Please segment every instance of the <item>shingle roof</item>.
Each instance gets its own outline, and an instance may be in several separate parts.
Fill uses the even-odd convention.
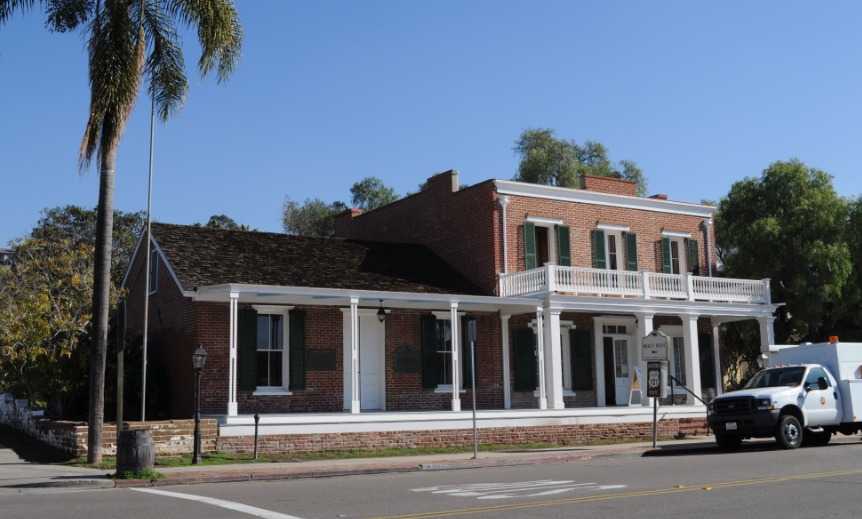
[[[167,258],[185,291],[203,286],[233,283],[432,293],[482,294],[481,291],[428,249],[418,245],[303,237],[274,233],[222,230],[193,226],[153,223],[152,228],[153,237]]]

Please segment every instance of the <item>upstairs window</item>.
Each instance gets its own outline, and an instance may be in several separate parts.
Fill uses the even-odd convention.
[[[565,266],[571,265],[570,239],[570,229],[559,220],[554,220],[535,217],[529,217],[523,227],[523,237],[525,266],[527,270],[550,264]]]

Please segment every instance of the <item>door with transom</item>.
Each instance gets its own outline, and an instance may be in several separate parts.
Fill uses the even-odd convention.
[[[385,410],[385,332],[384,324],[380,322],[376,315],[359,315],[359,366],[360,406],[361,410]]]

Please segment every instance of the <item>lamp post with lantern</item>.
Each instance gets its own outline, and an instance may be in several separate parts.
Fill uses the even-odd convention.
[[[194,432],[193,449],[192,464],[200,464],[201,460],[201,441],[200,418],[200,381],[201,373],[206,363],[207,355],[207,351],[200,344],[192,355],[192,364],[195,376],[195,390],[194,403],[195,407],[194,424]]]

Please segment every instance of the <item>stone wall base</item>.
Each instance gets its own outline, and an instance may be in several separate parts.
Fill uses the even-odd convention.
[[[259,451],[268,453],[311,452],[346,450],[370,450],[390,448],[454,447],[472,445],[472,429],[445,430],[307,434],[265,435],[259,437]],[[536,443],[571,445],[630,440],[635,441],[646,441],[652,438],[652,422],[634,423],[567,425],[489,428],[480,429],[480,442],[485,444],[508,445]],[[681,433],[688,435],[708,435],[706,420],[699,418],[679,418],[659,421],[658,431],[659,437],[671,437]],[[254,443],[254,436],[219,436],[217,443],[217,451],[243,453],[252,452]]]

